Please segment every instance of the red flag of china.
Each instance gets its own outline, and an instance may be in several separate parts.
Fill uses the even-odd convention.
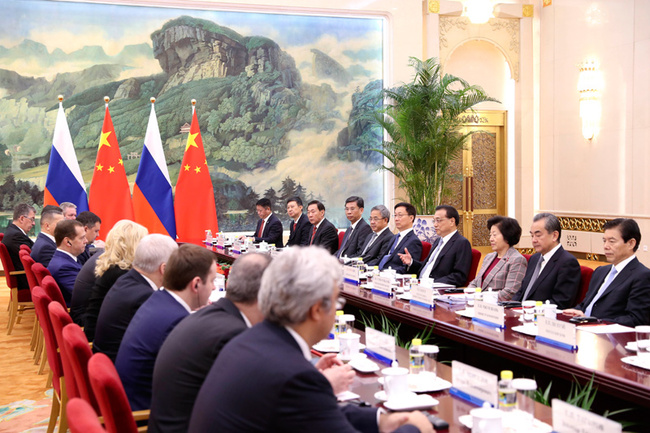
[[[175,212],[178,241],[197,243],[205,238],[205,230],[211,229],[213,234],[218,233],[218,226],[213,187],[209,172],[196,112],[194,109],[192,121],[184,155],[175,189]]]
[[[117,139],[107,104],[106,105],[105,116],[92,179],[89,192],[89,210],[99,216],[102,221],[101,225],[100,238],[105,239],[107,234],[116,222],[123,219],[134,220],[134,215],[129,187]]]

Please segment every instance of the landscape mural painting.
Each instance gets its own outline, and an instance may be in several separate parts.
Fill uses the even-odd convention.
[[[352,194],[365,197],[367,216],[372,206],[384,202],[380,155],[371,149],[381,146],[381,130],[374,125],[371,113],[378,107],[382,85],[385,21],[380,17],[335,17],[111,5],[50,1],[1,1],[0,34],[0,209],[7,215],[22,200],[41,206],[59,95],[64,95],[64,106],[84,181],[90,185],[104,113],[103,96],[111,97],[110,110],[130,184],[134,183],[153,96],[172,185],[176,183],[191,120],[191,102],[194,98],[215,193],[220,230],[227,231],[253,230],[256,219],[255,201],[268,196],[286,223],[285,199],[298,194],[305,202],[315,198],[324,201],[330,221],[345,228],[344,199]]]

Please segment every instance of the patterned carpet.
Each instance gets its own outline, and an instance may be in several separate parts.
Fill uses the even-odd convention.
[[[46,433],[51,406],[53,389],[51,389],[46,392],[47,397],[39,401],[29,400],[16,401],[6,405],[0,406],[0,432],[5,433]]]

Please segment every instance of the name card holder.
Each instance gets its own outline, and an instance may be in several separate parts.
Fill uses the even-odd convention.
[[[484,325],[496,327],[501,329],[505,329],[505,307],[500,306],[476,300],[474,308],[474,316],[471,321]]]
[[[536,340],[540,342],[558,347],[567,350],[574,351],[578,350],[576,335],[576,326],[571,323],[547,318],[543,316],[537,318],[538,333]]]
[[[432,287],[428,287],[417,285],[413,285],[415,286],[411,286],[411,294],[412,298],[409,303],[431,309],[436,308],[433,302],[434,290]]]
[[[481,370],[458,361],[452,361],[452,387],[449,391],[451,395],[459,398],[480,407],[485,403],[489,403],[492,407],[496,407],[498,402],[497,390],[498,384],[498,379],[496,375]]]
[[[552,408],[553,430],[559,432],[565,432],[588,433],[596,432],[603,433],[622,433],[622,425],[619,423],[565,402],[558,399],[552,399]]]
[[[359,268],[353,266],[349,266],[345,265],[347,266],[343,266],[343,275],[344,281],[348,283],[352,283],[358,285],[360,280],[359,275]]]
[[[390,366],[396,358],[395,343],[395,337],[368,327],[365,327],[366,347],[364,351],[367,355],[380,361],[381,362]]]
[[[216,248],[220,250],[224,250],[225,248],[225,240],[224,236],[219,236],[217,241]]]
[[[391,279],[387,277],[378,276],[373,278],[373,287],[371,291],[373,293],[388,297],[392,296]]]
[[[235,241],[233,244],[231,251],[234,254],[240,255],[241,253],[242,243],[238,241]]]

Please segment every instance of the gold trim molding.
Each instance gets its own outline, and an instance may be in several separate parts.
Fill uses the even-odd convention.
[[[543,7],[551,6],[552,4],[552,0],[543,0]]]
[[[590,218],[568,217],[558,217],[560,222],[562,230],[568,230],[588,232],[594,232],[601,233],[604,231],[603,226],[610,220],[604,219]]]
[[[428,9],[430,13],[434,13],[438,14],[440,11],[440,4],[439,0],[429,0],[428,3]]]
[[[534,13],[534,5],[530,4],[525,4],[523,5],[522,6],[522,13],[523,17],[529,18],[533,17]]]
[[[535,249],[531,247],[532,248],[516,248],[517,251],[521,254],[532,255],[536,253]]]

